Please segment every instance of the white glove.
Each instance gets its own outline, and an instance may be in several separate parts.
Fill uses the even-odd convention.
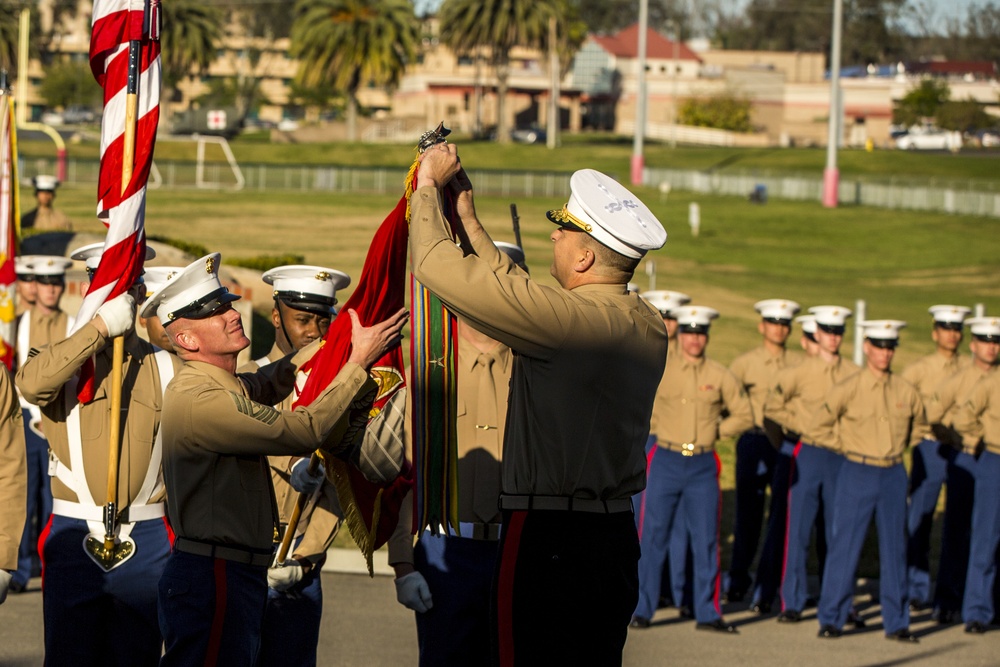
[[[6,570],[0,568],[0,604],[2,604],[6,599],[11,581],[12,581],[12,574]]]
[[[394,580],[396,588],[398,602],[408,608],[420,613],[424,613],[433,607],[432,597],[426,580],[417,570]]]
[[[321,461],[319,465],[315,476],[310,475],[308,470],[309,464],[309,458],[302,458],[293,465],[290,478],[290,483],[293,488],[300,493],[311,494],[316,492],[322,485],[325,478],[325,468]]]
[[[131,294],[125,293],[103,304],[97,311],[97,315],[101,317],[109,331],[109,337],[114,338],[122,335],[131,330],[135,326],[136,308],[135,301]]]
[[[289,589],[298,583],[303,578],[303,568],[296,560],[286,560],[284,563],[270,567],[267,573],[268,586],[273,589],[280,592]]]

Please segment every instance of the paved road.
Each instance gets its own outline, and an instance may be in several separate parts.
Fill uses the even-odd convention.
[[[694,630],[691,621],[677,621],[675,609],[661,610],[650,629],[630,632],[624,662],[626,666],[727,665],[790,665],[814,667],[922,665],[951,667],[1000,664],[1000,633],[997,629],[983,636],[966,636],[961,626],[938,627],[926,613],[915,616],[912,628],[921,638],[921,643],[911,646],[885,640],[879,624],[878,611],[866,593],[858,598],[863,615],[869,619],[869,629],[833,641],[816,638],[817,626],[813,612],[801,624],[790,626],[752,616],[739,604],[727,609],[727,619],[740,626],[740,636],[726,636]],[[391,577],[336,572],[323,573],[326,605],[321,640],[319,665],[346,666],[401,666],[417,664],[416,637],[412,614],[396,603]],[[40,589],[37,578],[26,593],[10,597],[0,608],[0,664],[4,667],[31,667],[42,664],[42,625]]]

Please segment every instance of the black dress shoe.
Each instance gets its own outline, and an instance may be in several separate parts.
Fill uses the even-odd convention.
[[[11,581],[8,588],[8,592],[14,594],[19,594],[24,592],[27,588],[27,584],[22,583],[15,581]]]
[[[712,622],[701,622],[696,624],[696,629],[701,630],[708,630],[731,634],[737,634],[739,633],[738,629],[734,626],[725,622],[723,619],[717,619]]]
[[[926,610],[930,606],[927,602],[919,601],[910,601],[909,605],[910,611],[921,611]]]
[[[919,639],[908,630],[904,628],[886,635],[887,639],[899,641],[906,643],[918,643]]]
[[[798,623],[801,619],[801,612],[796,610],[784,610],[777,617],[778,622],[783,623]]]
[[[645,629],[650,627],[651,620],[645,617],[637,616],[632,616],[629,626],[631,628]]]
[[[772,607],[770,603],[762,602],[754,602],[750,607],[750,611],[755,614],[760,615],[766,615],[771,613]]]
[[[986,625],[978,621],[972,621],[965,626],[965,632],[971,634],[982,634],[986,633],[988,629]]]
[[[855,610],[851,610],[848,617],[848,622],[852,624],[855,629],[862,629],[866,627],[866,622]]]
[[[817,636],[821,638],[838,638],[842,636],[842,631],[834,626],[830,625],[823,625],[820,629]]]
[[[958,622],[959,618],[959,614],[955,611],[938,608],[932,612],[932,618],[940,625],[949,625]]]
[[[685,605],[680,607],[679,608],[679,617],[685,619],[694,619],[694,614],[691,607]]]

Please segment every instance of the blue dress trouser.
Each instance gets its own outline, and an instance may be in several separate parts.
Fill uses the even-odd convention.
[[[874,515],[878,535],[880,574],[880,602],[884,630],[887,635],[909,628],[909,617],[906,556],[906,501],[907,481],[905,467],[901,464],[883,468],[844,460],[838,477],[832,535],[818,609],[819,624],[843,628],[853,605],[855,575],[868,528]]]
[[[17,570],[13,575],[12,581],[24,586],[30,580],[32,569],[32,560],[38,556],[38,543],[41,531],[46,525],[52,510],[52,496],[48,468],[49,462],[48,441],[36,433],[29,425],[31,418],[30,412],[25,408],[21,408],[24,426],[26,451],[27,489],[26,521],[19,546]]]
[[[643,515],[642,532],[640,536],[639,585],[639,599],[634,615],[651,619],[657,607],[661,583],[662,568],[672,528],[679,519],[678,510],[682,503],[693,555],[693,609],[697,622],[709,623],[721,618],[720,592],[720,567],[718,543],[720,500],[719,474],[720,462],[714,451],[692,456],[657,447],[650,461],[642,511]]]
[[[964,453],[958,455],[960,465],[973,471],[975,482],[971,529],[970,554],[962,610],[962,618],[965,623],[979,622],[985,625],[991,622],[995,612],[993,596],[997,569],[998,543],[1000,539],[1000,455],[989,451],[983,451],[977,460]]]
[[[960,614],[963,600],[968,567],[974,490],[975,483],[971,467],[960,465],[961,453],[956,451],[947,466],[946,498],[941,540],[941,550],[934,596],[934,608],[950,614]],[[966,455],[969,461],[976,462],[971,456]],[[910,587],[911,595],[914,587],[911,581]]]
[[[195,555],[175,550],[170,556],[159,582],[159,620],[165,645],[160,667],[230,666],[243,667],[255,664],[260,649],[261,629],[267,598],[266,565],[256,566],[212,557]]]
[[[800,442],[796,447],[790,477],[788,504],[787,534],[781,588],[782,611],[803,611],[808,598],[807,557],[812,529],[822,508],[826,544],[831,544],[834,498],[838,475],[843,459],[839,454],[827,449]]]
[[[785,545],[788,507],[788,493],[795,443],[785,441],[775,458],[773,476],[771,484],[771,495],[765,539],[756,573],[752,603],[770,605],[776,596],[781,582],[782,568]]]
[[[279,665],[283,667],[311,667],[317,665],[317,651],[323,606],[323,598],[321,574],[322,568],[321,564],[314,567],[294,586],[282,592],[268,588],[266,608],[261,629],[261,641],[260,652],[256,664],[260,667]]]
[[[168,558],[170,547],[169,532],[164,519],[145,520],[134,525],[130,537],[135,543],[134,556],[107,572],[90,558],[83,546],[88,533],[86,521],[54,514],[41,539],[43,566],[43,602],[45,661],[47,666],[140,667],[158,665],[162,643],[157,617],[157,582]]]
[[[759,544],[765,509],[767,487],[772,484],[777,453],[767,437],[761,430],[756,429],[742,434],[736,443],[735,485],[736,499],[731,562],[729,572],[729,592],[745,593],[751,586],[750,570]]]
[[[414,547],[414,567],[426,579],[433,601],[433,607],[425,613],[415,613],[421,667],[442,666],[489,665],[491,660],[492,627],[491,622],[491,592],[498,553],[498,542],[456,536],[434,535],[425,530]]]
[[[920,605],[931,603],[930,552],[930,543],[933,521],[941,490],[946,480],[949,460],[954,457],[954,449],[935,440],[924,438],[912,451],[912,460],[909,489],[907,560],[909,584],[909,598]]]

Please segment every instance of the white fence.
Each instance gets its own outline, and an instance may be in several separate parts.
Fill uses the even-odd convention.
[[[917,182],[899,183],[856,180],[841,180],[838,197],[842,203],[893,209],[926,210],[1000,218],[1000,183],[949,183],[921,185]],[[399,167],[375,167],[371,168],[250,164],[241,166],[245,191],[347,192],[389,194],[401,192],[405,174]],[[689,170],[647,168],[644,173],[644,184],[662,188],[668,182],[670,189],[746,197],[760,185],[766,187],[768,198],[821,201],[822,176],[811,177],[752,173],[713,173]],[[479,194],[508,197],[544,197],[558,200],[568,198],[570,172],[484,171],[471,170],[470,174]],[[229,164],[205,163],[200,180],[195,162],[156,162],[159,178],[153,186],[167,189],[206,187],[205,182],[215,189],[235,189],[237,183]],[[67,183],[97,183],[98,161],[70,160],[67,166]],[[55,173],[52,159],[21,159],[19,172],[26,182],[39,173]],[[625,173],[612,175],[624,179]]]

